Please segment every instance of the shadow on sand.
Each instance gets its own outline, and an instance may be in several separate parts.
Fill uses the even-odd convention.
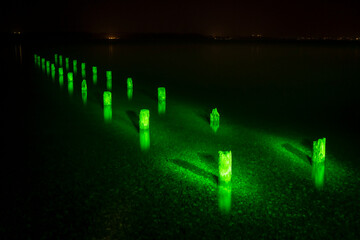
[[[218,176],[215,175],[200,168],[186,161],[178,159],[172,159],[168,160],[170,161],[181,167],[190,171],[197,175],[201,176],[208,179],[212,182],[218,185]]]
[[[291,145],[287,143],[285,144],[283,144],[282,147],[286,150],[292,153],[307,163],[310,163],[308,164],[312,165],[312,161],[311,157],[310,157],[296,148]]]
[[[126,113],[128,117],[139,134],[139,116],[136,112],[128,110],[127,112],[126,110]]]

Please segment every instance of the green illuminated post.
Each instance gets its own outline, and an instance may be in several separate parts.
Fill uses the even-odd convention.
[[[151,112],[147,109],[141,109],[140,112],[139,119],[140,137],[140,147],[142,151],[146,151],[149,149],[150,145],[149,125],[150,113]]]
[[[315,186],[318,189],[322,189],[324,184],[325,161],[326,138],[324,138],[313,142],[313,146],[312,167],[312,176],[314,180]]]
[[[222,183],[229,183],[231,182],[232,170],[232,155],[231,151],[219,151],[219,182]]]
[[[53,82],[55,79],[55,65],[53,64],[51,64],[51,75]]]
[[[93,84],[96,85],[97,83],[97,67],[95,66],[92,67],[93,77]]]
[[[158,90],[158,113],[160,114],[164,114],[166,111],[166,91],[165,87],[159,87]]]
[[[63,60],[62,55],[59,55],[59,65],[61,68],[63,64]]]
[[[104,91],[103,95],[104,113],[104,118],[105,122],[111,122],[112,118],[112,101],[111,92],[109,91]]]
[[[55,64],[58,65],[58,54],[55,54],[54,56]]]
[[[149,125],[150,111],[147,109],[142,109],[140,110],[139,121],[139,128],[143,130],[147,130],[149,129]]]
[[[41,63],[42,71],[45,71],[45,58],[41,58]]]
[[[85,106],[87,102],[87,87],[86,80],[83,80],[82,83],[81,87],[82,93],[82,99]]]
[[[62,87],[64,82],[64,78],[63,74],[64,74],[62,66],[61,68],[60,66],[58,70],[59,72],[59,83],[60,87]]]
[[[107,90],[111,90],[112,88],[112,72],[110,71],[106,71],[107,85]]]
[[[73,93],[73,74],[74,73],[70,72],[67,74],[68,78],[68,91],[69,95],[72,95]]]
[[[50,61],[46,61],[46,72],[49,77],[50,74]]]
[[[41,65],[41,57],[39,55],[37,58],[37,64],[39,68]]]
[[[218,194],[219,210],[224,214],[229,214],[231,209],[231,203],[232,201],[231,196],[232,188],[231,184],[220,184],[218,188]]]
[[[81,67],[82,77],[83,79],[86,78],[86,64],[85,63],[81,63]]]
[[[130,78],[127,78],[127,92],[128,100],[131,100],[133,96],[133,83],[132,78],[128,77]]]
[[[217,108],[216,108],[214,109],[213,109],[211,114],[210,115],[210,126],[213,130],[215,132],[218,130],[219,126],[220,115],[219,114],[217,110]]]
[[[34,62],[37,66],[37,54],[34,54]]]
[[[76,76],[77,74],[77,60],[74,59],[73,62],[73,71]]]
[[[65,61],[66,71],[69,71],[69,58],[67,57],[66,56]]]

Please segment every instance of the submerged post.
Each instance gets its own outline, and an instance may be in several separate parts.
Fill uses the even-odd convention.
[[[166,91],[165,87],[159,87],[158,90],[158,113],[160,114],[164,114],[166,111]]]
[[[229,183],[231,182],[232,172],[232,155],[231,151],[219,151],[219,182],[222,183]]]
[[[107,90],[112,90],[112,71],[106,71],[107,85]]]
[[[50,60],[46,61],[46,72],[49,77],[50,73],[50,61],[48,61]]]
[[[65,59],[65,63],[66,71],[69,71],[69,59],[67,56]]]
[[[58,68],[59,74],[59,83],[60,87],[62,87],[64,82],[64,78],[63,73],[64,75],[63,68],[61,67]]]
[[[51,75],[53,82],[55,79],[55,66],[52,62],[51,67]]]
[[[62,55],[59,55],[59,65],[61,68],[63,64],[63,60]]]
[[[213,130],[215,132],[218,130],[219,126],[220,116],[217,110],[217,108],[213,109],[211,114],[210,115],[210,126]]]
[[[321,138],[323,139],[317,139],[319,140],[313,142],[313,146],[312,167],[312,176],[314,180],[315,187],[318,189],[322,189],[324,184],[325,161],[326,147],[326,138]]]
[[[58,54],[54,54],[54,56],[55,64],[58,65]]]

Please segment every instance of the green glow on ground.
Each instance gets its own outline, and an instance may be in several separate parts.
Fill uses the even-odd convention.
[[[142,109],[140,110],[139,121],[139,128],[143,130],[148,130],[149,128],[150,111],[147,109]]]
[[[106,71],[106,75],[107,83],[106,81],[107,90],[112,90],[112,71]]]
[[[210,115],[210,126],[213,130],[214,132],[218,132],[217,131],[219,128],[220,116],[217,110],[217,108],[216,108],[214,109],[213,109],[211,114]]]
[[[140,147],[141,151],[147,152],[150,148],[150,136],[149,129],[140,129],[139,135],[140,137]]]
[[[95,66],[92,67],[93,79],[93,84],[96,85],[97,83],[97,67]]]

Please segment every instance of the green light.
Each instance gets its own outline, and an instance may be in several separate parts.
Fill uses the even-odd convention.
[[[67,74],[68,78],[68,91],[69,95],[72,95],[73,93],[73,85],[74,87],[73,82],[73,74],[74,73],[70,72]]]
[[[74,59],[73,62],[73,71],[76,76],[77,73],[77,60]]]
[[[149,125],[150,111],[147,109],[142,109],[140,110],[139,121],[139,128],[143,130],[147,130],[149,129]]]
[[[87,102],[87,87],[86,80],[83,80],[82,83],[81,87],[82,93],[82,99],[84,104],[88,103]]]
[[[63,74],[64,72],[62,67],[59,67],[58,71],[59,69],[59,76],[63,76]]]
[[[222,183],[229,183],[231,182],[232,170],[232,155],[231,151],[219,151],[219,182]]]
[[[130,78],[127,78],[127,92],[128,100],[131,100],[133,96],[133,83],[132,78],[128,77]]]
[[[104,118],[105,122],[111,122],[112,118],[112,108],[111,103],[112,105],[112,99],[111,92],[109,91],[104,91],[103,95],[104,113]]]
[[[97,83],[97,67],[95,66],[92,67],[93,79],[93,84],[96,85]]]
[[[67,57],[66,56],[65,61],[66,71],[69,71],[69,58]]]
[[[55,73],[56,69],[55,71],[55,65],[53,64],[51,64],[51,74],[52,80],[55,80]]]
[[[322,189],[324,184],[325,161],[326,149],[326,138],[323,138],[313,142],[313,146],[312,167],[312,176],[314,180],[315,186],[318,189]]]
[[[46,69],[47,75],[50,75],[50,61],[46,61]]]
[[[34,54],[34,63],[37,64],[37,54]]]
[[[214,109],[213,109],[211,114],[210,115],[210,126],[213,130],[215,132],[218,130],[219,126],[220,115],[219,114],[217,110],[217,108],[216,108]]]
[[[58,65],[58,54],[55,54],[54,56],[55,64]]]
[[[104,106],[111,106],[112,104],[112,96],[110,91],[104,91],[103,96],[103,102]]]
[[[42,71],[45,71],[45,58],[41,58],[41,63]]]
[[[37,63],[40,68],[41,63],[41,59],[39,55],[37,58]]]
[[[149,150],[150,146],[150,138],[149,129],[141,129],[140,132],[140,147],[141,151],[145,151],[144,152]]]
[[[68,79],[68,82],[73,82],[73,73],[71,72],[70,71],[67,75]]]
[[[111,90],[112,88],[112,72],[110,71],[106,71],[107,85],[107,90]]]
[[[86,64],[85,63],[81,63],[81,67],[82,77],[83,79],[86,78]]]
[[[166,91],[165,87],[159,87],[158,90],[158,113],[160,114],[164,114],[166,111]]]
[[[165,87],[159,87],[158,90],[158,100],[159,102],[164,101],[166,101],[166,92]]]
[[[59,55],[59,65],[61,68],[63,64],[63,60],[62,55]]]

